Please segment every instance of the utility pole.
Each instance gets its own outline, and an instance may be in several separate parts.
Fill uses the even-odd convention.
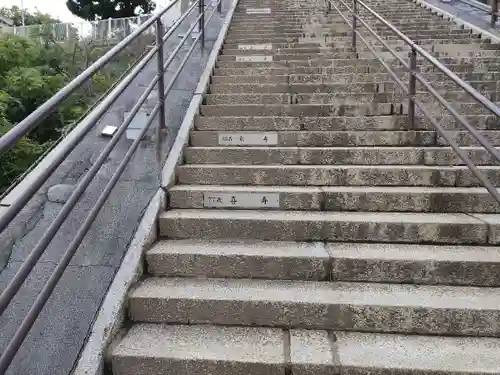
[[[25,1],[21,0],[21,20],[22,26],[25,26],[25,19],[24,2]]]

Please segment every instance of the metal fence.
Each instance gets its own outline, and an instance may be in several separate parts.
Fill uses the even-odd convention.
[[[425,50],[419,46],[361,0],[352,0],[352,8],[343,0],[326,0],[326,13],[330,13],[333,7],[345,22],[352,30],[352,47],[356,51],[359,39],[381,64],[400,89],[407,95],[408,107],[409,126],[413,129],[416,119],[415,113],[417,108],[447,142],[498,203],[500,203],[500,193],[496,188],[478,168],[463,149],[461,149],[450,133],[445,130],[417,97],[417,82],[461,125],[468,131],[470,135],[493,156],[500,163],[500,152],[462,115],[421,75],[417,68],[417,57],[423,58],[425,62],[429,63],[466,93],[474,100],[480,104],[498,119],[500,119],[500,107],[491,101],[459,77]],[[360,14],[361,12],[380,23],[408,47],[409,61],[402,59],[365,20]],[[405,69],[409,74],[409,80],[407,84],[403,81],[391,67],[371,45],[362,34],[362,28],[367,31],[369,35],[378,41]],[[338,7],[334,2],[339,3]],[[340,10],[341,6],[345,11]]]
[[[2,28],[0,32],[31,38],[50,38],[58,42],[62,42],[88,39],[100,41],[113,42],[122,39],[137,29],[154,15],[148,14],[133,17],[110,19],[98,21],[71,23],[59,23],[35,25],[7,27]],[[150,28],[149,33],[154,33],[154,27]]]
[[[20,195],[18,199],[0,215],[0,234],[4,231],[69,154],[76,147],[145,67],[153,60],[157,59],[157,74],[141,95],[121,124],[115,131],[104,149],[75,187],[71,195],[6,287],[0,295],[0,316],[3,315],[59,230],[103,165],[134,118],[155,88],[157,89],[157,102],[144,126],[129,148],[127,152],[60,259],[57,265],[0,357],[0,374],[4,375],[40,313],[45,305],[84,238],[147,132],[155,120],[157,129],[165,129],[165,98],[173,87],[193,52],[199,44],[203,50],[205,42],[205,28],[215,13],[221,12],[222,0],[218,0],[212,7],[206,8],[203,0],[197,0],[188,7],[187,11],[178,18],[165,34],[163,18],[167,11],[181,0],[174,0],[165,9],[143,21],[140,25],[107,53],[11,130],[0,138],[0,153],[7,151],[14,146],[33,129],[54,112],[64,101],[85,84],[101,69],[111,62],[122,51],[143,35],[151,32],[154,28],[157,43],[116,87],[110,95],[106,96],[91,114],[81,124],[84,130],[76,137],[72,138],[49,164]],[[197,10],[198,14],[186,33],[165,61],[164,56],[164,44],[174,33],[188,16]],[[176,58],[178,53],[192,37],[194,40],[182,59],[169,82],[165,82],[165,72]]]

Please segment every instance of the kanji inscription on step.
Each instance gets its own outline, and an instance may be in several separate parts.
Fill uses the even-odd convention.
[[[279,193],[217,193],[204,193],[204,207],[215,208],[227,208],[231,207],[236,208],[279,208]]]
[[[271,8],[247,8],[246,11],[247,14],[271,14]]]
[[[218,144],[221,145],[231,146],[234,145],[248,146],[253,145],[278,145],[278,136],[276,132],[253,132],[251,133],[218,133]]]

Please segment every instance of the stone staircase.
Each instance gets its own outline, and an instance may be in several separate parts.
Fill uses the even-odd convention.
[[[176,170],[176,185],[171,188],[168,208],[159,217],[160,240],[146,253],[147,275],[129,294],[129,326],[108,351],[113,375],[356,374],[500,374],[500,247],[500,207],[427,121],[420,116],[412,128],[408,123],[406,99],[360,40],[356,51],[351,50],[351,32],[334,10],[325,16],[323,2],[295,0],[240,0],[184,155],[184,163]],[[498,47],[404,0],[366,0],[371,7],[495,102],[499,90],[500,64]],[[418,69],[446,99],[453,103],[493,144],[500,145],[500,122],[420,58]],[[495,185],[500,185],[500,166],[420,87],[418,97]],[[407,59],[409,50],[383,26],[361,10],[368,23]],[[378,52],[384,50],[368,35]],[[397,68],[404,80],[408,79],[402,68]]]

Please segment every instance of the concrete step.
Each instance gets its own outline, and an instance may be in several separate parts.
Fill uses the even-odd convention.
[[[314,67],[299,66],[295,67],[265,67],[261,66],[253,67],[236,67],[216,68],[214,72],[214,76],[247,75],[253,74],[260,75],[276,75],[299,74],[334,74],[357,73],[385,73],[386,71],[382,65],[374,63],[369,65],[355,65],[347,66],[325,67],[322,66]],[[500,64],[496,65],[488,65],[475,67],[471,65],[463,65],[456,64],[446,66],[454,72],[463,73],[500,72]],[[438,72],[439,70],[432,66],[421,66],[417,68],[421,72],[429,73]],[[404,72],[405,68],[396,66],[391,68],[396,72]]]
[[[290,26],[279,29],[260,29],[258,25],[248,25],[248,27],[240,27],[236,29],[229,29],[226,42],[231,42],[240,37],[244,38],[267,37],[271,38],[288,37],[299,37],[301,41],[316,40],[330,41],[334,42],[337,37],[341,36],[343,37],[352,33],[350,29],[330,31],[333,29],[325,26],[309,29],[301,27],[294,27]],[[448,38],[452,38],[457,31],[448,27],[411,26],[409,27],[401,27],[401,31],[406,35],[414,35],[414,39],[418,39],[418,33],[423,27],[430,28],[436,34],[445,34]],[[379,27],[376,31],[386,37],[394,36],[394,33],[384,35],[385,29]],[[325,36],[330,38],[325,40]],[[361,41],[359,45],[361,46]]]
[[[313,25],[309,27],[313,29],[324,28],[328,28],[334,25],[339,29],[350,30],[350,27],[347,26],[340,16],[336,16],[329,19],[316,20],[312,17],[300,20],[295,17],[282,17],[279,19],[257,19],[235,20],[231,23],[230,29],[248,28],[252,26],[261,26],[264,28],[268,28],[279,27],[283,24],[306,28],[308,23]],[[417,19],[413,21],[409,19],[402,20],[400,19],[387,20],[396,27],[403,30],[421,27],[425,27],[428,29],[447,29],[456,28],[456,26],[451,23],[443,23],[443,21],[439,19],[435,20],[429,19]],[[369,23],[374,30],[389,30],[386,26],[376,22],[375,20],[361,15],[365,21]]]
[[[235,88],[233,91],[228,90],[224,92],[217,91],[204,95],[204,104],[211,105],[233,105],[240,104],[244,105],[263,104],[268,104],[272,105],[281,104],[290,104],[294,105],[311,104],[315,105],[322,104],[334,106],[345,105],[389,103],[397,104],[406,102],[409,99],[397,88],[389,88],[383,82],[382,85],[372,84],[371,88],[377,85],[376,90],[366,92],[350,90],[350,85],[341,86],[333,89],[330,87],[322,91],[311,92],[311,87],[307,87],[307,91],[299,91],[299,89],[307,85],[294,85],[298,90],[283,92],[259,92],[245,91],[239,88],[233,86],[228,89]],[[469,114],[480,113],[484,113],[480,109],[484,108],[481,104],[477,103],[471,95],[463,91],[448,91],[440,90],[444,99],[452,103],[459,109],[464,108]],[[416,99],[425,104],[427,108],[433,108],[440,105],[432,95],[426,92],[420,91],[416,93]],[[490,93],[497,95],[497,91]],[[488,109],[484,114],[490,113]]]
[[[294,117],[305,116],[317,116],[322,117],[327,116],[377,116],[404,115],[408,113],[407,108],[407,103],[378,103],[372,102],[359,104],[354,101],[338,101],[331,104],[239,104],[203,105],[201,108],[201,113],[206,116],[290,116]],[[460,113],[470,115],[486,115],[490,113],[486,108],[477,103],[466,103],[454,102],[453,107]],[[424,103],[424,104],[429,113],[439,115],[443,113],[443,110],[439,103],[434,102]]]
[[[266,83],[265,79],[261,79],[255,74],[250,80],[244,76],[223,76],[213,79],[216,83],[209,86],[209,94],[244,94],[248,95],[257,94],[285,94],[278,103],[286,102],[296,104],[301,100],[321,99],[326,100],[326,104],[332,104],[325,95],[334,95],[338,99],[343,97],[363,95],[370,99],[374,97],[388,101],[394,100],[398,102],[406,101],[406,95],[395,82],[382,80],[343,82],[335,83],[326,77],[323,82],[319,77],[309,76],[312,82],[286,82],[286,77],[279,79],[276,75]],[[431,84],[440,95],[449,101],[474,102],[471,95],[464,91],[460,91],[454,83],[440,81]],[[500,96],[500,85],[494,81],[468,81],[469,85],[480,92],[492,101],[497,101]],[[435,98],[423,88],[417,87],[417,92],[421,100],[425,102],[434,102]],[[227,104],[236,104],[236,102],[231,102]],[[235,100],[242,97],[235,97]],[[244,104],[251,104],[249,101]],[[278,82],[273,83],[273,79]]]
[[[247,57],[239,59],[248,61],[227,62],[221,61],[217,61],[217,67],[265,67],[270,68],[274,67],[278,68],[287,67],[285,68],[304,67],[320,67],[329,68],[343,66],[380,66],[380,62],[372,56],[364,58],[350,59],[328,59],[311,56],[309,62],[303,60],[289,61],[265,61],[265,65],[260,61],[253,61],[257,58],[251,59]],[[497,67],[499,63],[498,59],[485,57],[461,58],[451,58],[443,57],[442,62],[448,66],[459,65],[467,65],[473,67]],[[383,60],[392,67],[402,67],[398,60],[392,56]],[[417,60],[419,68],[426,67],[435,67],[430,63],[423,63]]]
[[[302,104],[293,105],[289,104],[275,105],[254,104],[244,105],[239,104],[233,105],[203,105],[200,109],[202,115],[207,116],[291,116],[293,117],[306,116],[381,116],[397,115],[404,114],[402,104],[382,103],[354,104],[325,105],[319,104]]]
[[[319,35],[312,36],[304,32],[294,32],[287,36],[281,35],[261,34],[256,34],[252,32],[247,33],[233,32],[229,34],[225,40],[226,43],[266,43],[273,42],[277,43],[290,42],[303,42],[308,40],[325,43],[326,42],[335,43],[340,38],[347,38],[352,34],[349,32],[323,32]],[[429,39],[439,40],[440,39],[447,39],[451,40],[475,38],[478,37],[468,33],[459,33],[460,30],[443,32],[441,35],[436,35],[436,31],[433,31],[429,34],[425,34],[424,31],[411,31],[405,34],[411,39],[423,41]],[[395,41],[400,39],[393,36],[394,34],[381,31],[377,34],[383,36],[385,40]]]
[[[286,280],[166,278],[151,278],[143,281],[130,295],[130,316],[133,321],[178,324],[205,324],[317,329],[350,330],[376,332],[435,334],[475,336],[498,336],[500,332],[497,322],[499,318],[498,289],[454,286],[424,286],[388,284],[329,282]]]
[[[394,93],[401,96],[402,92],[399,86],[395,82],[387,81],[381,81],[377,82],[332,83],[322,83],[318,82],[306,83],[270,83],[258,82],[242,83],[236,82],[211,84],[209,93],[216,93],[220,94],[229,93],[244,93],[248,94],[257,93],[286,93],[290,95],[294,95],[298,93],[340,93],[340,95],[359,93]],[[494,81],[473,81],[468,83],[473,87],[490,95],[489,96],[497,95],[500,91],[500,85]],[[442,85],[433,84],[433,86],[441,86],[437,91],[442,96],[446,98],[462,99],[470,99],[471,97],[468,93],[459,90],[450,83],[449,88],[443,88]],[[426,90],[418,87],[417,92],[421,94],[425,94],[429,95]],[[214,81],[221,81],[217,79]]]
[[[347,147],[370,146],[425,146],[448,145],[447,141],[435,131],[417,130],[395,130],[389,131],[383,130],[371,131],[356,130],[350,131],[291,131],[285,130],[277,133],[263,134],[275,139],[267,142],[269,147],[306,147],[310,146],[325,147]],[[193,146],[204,147],[227,146],[235,143],[227,141],[227,137],[237,140],[243,135],[244,140],[237,142],[248,146],[257,146],[262,144],[262,132],[248,132],[242,127],[243,132],[223,132],[206,130],[200,131],[192,131],[189,143]],[[448,134],[461,146],[480,146],[475,138],[466,131],[449,131]],[[480,134],[485,137],[495,146],[500,146],[500,131],[481,131]]]
[[[112,370],[114,375],[191,375],[197,373],[209,373],[213,375],[227,375],[230,368],[231,374],[266,375],[284,375],[286,367],[292,374],[330,374],[354,371],[358,374],[389,373],[399,374],[410,371],[420,375],[444,374],[449,375],[459,373],[481,375],[500,374],[499,361],[500,339],[480,337],[474,338],[425,336],[347,332],[333,332],[309,330],[284,330],[273,328],[249,327],[231,327],[195,325],[137,324],[130,329],[124,338],[119,341],[111,353]]]
[[[312,117],[299,115],[295,117],[289,116],[235,116],[197,116],[195,123],[196,130],[244,131],[297,130],[327,131],[366,130],[411,130],[406,116],[402,115],[378,116],[348,116]],[[476,129],[483,129],[500,130],[500,120],[493,115],[470,115],[465,117]],[[454,118],[449,115],[435,116],[435,118],[443,128],[452,131],[464,129],[461,124],[457,124]],[[423,118],[415,117],[414,130],[435,130],[434,126]]]
[[[281,186],[285,185],[296,186],[418,186],[471,187],[482,186],[466,166],[432,166],[410,165],[262,165],[251,166],[247,165],[214,164],[210,165],[204,164],[181,165],[177,169],[178,183],[185,184],[220,185],[250,185]],[[484,173],[495,186],[500,186],[500,167],[494,166],[478,166],[479,170]]]
[[[210,208],[267,209],[272,210],[343,211],[388,212],[484,213],[500,213],[500,206],[485,188],[426,187],[350,186],[313,187],[291,186],[232,186],[210,185],[176,185],[169,190],[171,208],[188,208],[195,209]],[[230,202],[233,196],[238,198],[236,203]]]
[[[393,82],[381,82],[375,83],[333,84],[306,83],[292,84],[238,83],[212,84],[208,93],[205,97],[205,104],[258,104],[262,103],[275,104],[283,103],[300,104],[316,104],[320,103],[331,104],[338,102],[347,103],[353,100],[357,103],[367,102],[401,102],[406,96],[397,84]],[[474,102],[472,96],[464,91],[445,89],[438,89],[437,92],[448,101],[463,102]],[[417,88],[417,98],[423,102],[435,101],[434,97],[423,89]],[[490,97],[500,97],[500,84],[498,89],[486,90]]]
[[[284,375],[285,364],[283,357],[283,333],[282,329],[183,325],[170,325],[136,324],[127,333],[125,337],[118,342],[111,352],[111,364],[113,375],[178,375],[209,374],[217,375],[239,373],[251,375]]]
[[[500,286],[500,249],[496,247],[412,245],[394,244],[346,243],[298,242],[284,242],[241,240],[223,240],[215,241],[193,240],[169,240],[159,242],[145,254],[149,273],[156,276],[179,277],[277,279],[288,280],[349,281],[422,284],[433,285]]]
[[[281,131],[278,133],[269,134],[268,139],[275,136],[275,140],[267,142],[269,147],[275,146],[280,147],[305,147],[310,146],[325,147],[340,146],[345,147],[368,146],[429,146],[438,144],[437,135],[435,131],[407,131]],[[261,141],[262,132],[244,132],[243,134],[235,133],[231,134],[214,131],[194,131],[191,133],[190,144],[193,146],[203,147],[226,146],[231,143],[226,140],[228,136],[232,139],[238,140],[240,136],[250,140],[250,145],[258,145]],[[490,135],[486,135],[495,141],[500,146],[500,132],[494,132]],[[467,138],[463,141],[467,142]]]
[[[450,147],[410,147],[388,146],[346,147],[273,147],[261,146],[231,147],[227,146],[209,147],[195,147],[191,146],[184,149],[184,159],[187,164],[222,164],[245,165],[387,165],[466,165]],[[477,165],[496,165],[500,164],[488,151],[481,147],[461,147],[465,154]]]
[[[346,85],[358,83],[376,83],[393,82],[388,74],[384,73],[348,73],[344,74],[299,74],[277,75],[256,75],[252,76],[244,75],[220,76],[212,76],[212,83],[259,83],[268,84],[272,83],[293,84],[299,83],[320,84],[341,84]],[[485,87],[495,87],[492,82],[500,80],[500,72],[480,73],[456,73],[461,78],[480,88],[483,85],[490,84]],[[420,73],[435,89],[446,88],[452,88],[457,91],[457,85],[447,78],[444,77],[443,73],[434,72],[432,73]],[[408,82],[409,75],[406,72],[398,77],[404,82]]]
[[[253,53],[246,55],[242,53],[236,55],[232,55],[224,54],[218,56],[218,61],[245,61],[245,59],[255,59],[257,55],[259,59],[263,56],[267,57],[267,61],[306,61],[310,60],[310,54],[294,53],[280,53],[270,54],[262,53],[265,51],[252,51]],[[314,55],[320,58],[341,59],[345,59],[356,58],[356,53],[352,51],[341,51],[337,52],[333,51],[334,52],[324,52],[320,54],[316,54]]]
[[[426,130],[396,130],[388,131],[384,130],[372,131],[355,130],[351,131],[287,131],[273,132],[267,136],[275,137],[275,140],[267,142],[268,146],[289,147],[306,147],[310,146],[323,147],[347,147],[370,146],[433,146],[438,145],[445,146],[449,143],[434,131]],[[244,136],[244,141],[237,142],[249,146],[257,146],[262,143],[261,138],[262,132],[238,132],[229,133],[216,131],[205,130],[191,132],[190,145],[201,147],[228,146],[232,143],[227,140],[228,136],[239,141],[240,136]],[[466,131],[449,131],[448,135],[461,146],[480,146],[475,138]],[[479,133],[495,146],[500,146],[500,131],[482,131]]]
[[[460,213],[437,213],[347,212],[319,211],[321,212],[252,210],[192,209],[175,209],[164,213],[159,216],[160,235],[172,239],[229,239],[233,238],[286,241],[299,241],[372,242],[452,244],[496,244],[500,243],[498,214],[488,219],[488,214],[467,215]],[[489,219],[491,223],[484,221]]]

